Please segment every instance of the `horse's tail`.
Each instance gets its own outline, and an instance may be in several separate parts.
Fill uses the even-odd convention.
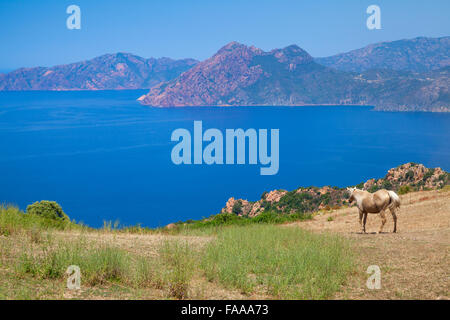
[[[400,208],[401,202],[399,196],[393,191],[388,191],[388,193],[390,197],[390,203],[388,207],[389,209],[393,209]]]

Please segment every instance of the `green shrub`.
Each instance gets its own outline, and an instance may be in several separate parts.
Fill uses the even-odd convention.
[[[405,179],[406,181],[410,181],[414,180],[414,172],[411,170],[409,170],[405,175]]]
[[[393,186],[391,182],[387,180],[384,180],[382,183],[381,188],[389,190],[392,190]]]
[[[362,182],[358,184],[355,186],[357,189],[363,189],[364,187],[364,183]]]
[[[422,180],[425,181],[432,177],[434,173],[435,169],[434,168],[430,168],[424,175]]]
[[[86,228],[85,226],[71,222],[68,218],[64,219],[58,218],[60,219],[47,218],[46,216],[37,214],[26,214],[17,207],[9,205],[0,205],[0,235],[8,236],[18,232],[22,232],[24,230],[34,233],[38,233],[44,230],[57,229],[61,230],[70,229],[81,229]]]
[[[287,192],[284,196],[280,198],[280,201],[275,204],[276,210],[281,210],[286,213],[295,212],[313,212],[316,208],[320,202],[320,198],[315,198],[310,194],[306,192],[298,192],[294,190],[294,191]]]
[[[64,212],[59,204],[53,201],[42,200],[42,201],[34,203],[28,206],[26,210],[27,214],[39,215],[45,218],[57,220],[69,220],[68,216]]]
[[[449,174],[447,173],[443,173],[445,174],[441,174],[438,178],[438,181],[442,182],[441,183],[441,187],[445,186],[448,182],[449,178]]]
[[[410,186],[408,185],[405,185],[401,186],[398,190],[398,194],[401,195],[406,194],[413,191],[413,188]]]
[[[236,214],[237,215],[241,214],[242,212],[242,202],[241,200],[237,200],[234,204],[232,208],[232,213]]]

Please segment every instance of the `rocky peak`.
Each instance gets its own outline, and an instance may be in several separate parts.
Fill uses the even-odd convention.
[[[390,169],[384,179],[400,186],[404,185],[411,184],[415,186],[420,190],[427,189],[434,189],[438,188],[443,187],[447,180],[447,173],[439,167],[435,168],[426,168],[423,164],[407,163],[398,167]]]
[[[229,43],[220,49],[215,55],[216,56],[232,55],[233,56],[239,55],[240,56],[265,55],[273,55],[280,63],[295,64],[309,63],[313,61],[313,59],[307,52],[296,45],[291,45],[281,49],[275,49],[269,52],[265,52],[261,49],[254,46],[248,46],[234,41]]]
[[[281,197],[285,195],[288,192],[284,190],[274,190],[264,195],[263,200],[267,201],[268,202],[276,202],[280,201]]]
[[[371,179],[364,183],[363,189],[371,191],[382,188],[395,190],[403,186],[409,186],[416,190],[422,190],[442,188],[448,181],[448,173],[438,167],[436,168],[427,168],[423,165],[410,162],[389,170],[385,177],[381,179]]]
[[[245,45],[235,41],[234,41],[227,44],[218,50],[215,55],[221,55],[235,52],[238,51],[247,50],[250,48]]]
[[[233,41],[224,46],[218,50],[216,54],[211,58],[213,60],[217,60],[217,57],[230,57],[233,59],[247,59],[251,58],[256,55],[260,55],[264,53],[261,49],[257,48],[254,46],[249,46]],[[205,61],[211,60],[209,59]]]
[[[231,41],[233,42],[228,43],[218,50],[218,53],[229,51],[231,51],[239,48],[243,48],[247,47],[247,46],[236,41]]]
[[[284,48],[272,50],[270,53],[274,55],[278,60],[279,62],[283,63],[287,63],[296,65],[301,64],[313,62],[313,59],[307,52],[296,45],[291,45]]]
[[[91,62],[99,63],[112,61],[119,62],[137,61],[141,62],[145,62],[146,60],[147,59],[131,54],[132,53],[120,52],[119,53],[107,54],[102,55],[95,58],[91,60],[86,60],[82,62],[87,63],[93,63]]]

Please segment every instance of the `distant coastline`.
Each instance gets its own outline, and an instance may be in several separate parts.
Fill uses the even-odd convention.
[[[437,38],[420,37],[409,39],[376,43],[362,48],[324,58],[314,58],[296,44],[267,52],[255,47],[233,42],[226,45],[210,58],[200,62],[194,59],[144,58],[128,53],[107,54],[93,59],[54,67],[21,68],[0,76],[0,91],[88,91],[111,90],[148,90],[147,94],[136,98],[141,104],[155,107],[228,106],[373,106],[375,111],[409,111],[450,112],[450,58],[450,36]]]

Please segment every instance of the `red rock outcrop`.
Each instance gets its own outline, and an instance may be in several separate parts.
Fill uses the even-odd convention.
[[[290,193],[285,190],[275,190],[264,193],[260,200],[253,202],[246,200],[230,198],[221,212],[224,213],[236,213],[240,215],[252,217],[256,216],[261,213],[268,207],[275,211],[284,212],[287,207],[291,208],[287,211],[291,213],[296,210],[288,205],[293,202],[301,206],[300,210],[310,210],[310,211],[335,208],[347,203],[347,195],[345,189],[327,186],[319,187],[299,188]],[[423,164],[408,163],[389,170],[384,178],[378,179],[369,179],[365,183],[361,183],[358,187],[373,192],[379,189],[383,188],[391,190],[397,190],[401,187],[407,185],[413,190],[436,189],[440,188],[449,183],[449,174],[440,168],[426,168]],[[284,205],[277,205],[281,200]],[[289,196],[289,199],[284,199],[285,196]]]

